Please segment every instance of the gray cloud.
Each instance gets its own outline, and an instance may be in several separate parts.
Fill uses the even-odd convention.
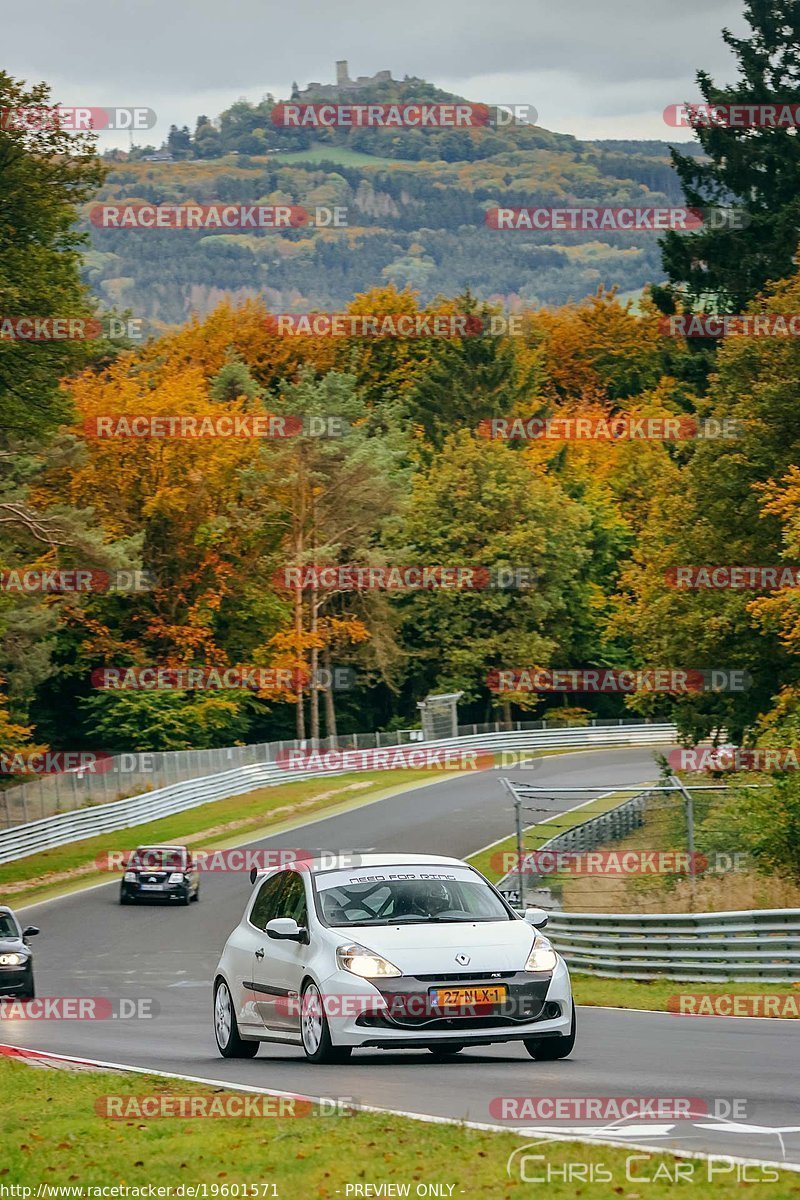
[[[723,25],[742,30],[741,0],[671,0],[667,5],[650,0],[505,0],[491,5],[482,0],[405,0],[401,5],[352,0],[336,5],[319,0],[142,0],[101,4],[94,0],[38,0],[34,5],[6,7],[3,18],[3,68],[20,77],[52,82],[56,99],[66,104],[141,104],[155,109],[161,118],[152,140],[161,140],[171,122],[192,124],[200,111],[213,115],[243,94],[255,100],[267,92],[286,97],[292,81],[332,80],[334,59],[348,58],[352,76],[389,67],[395,76],[418,75],[477,100],[533,102],[545,126],[582,136],[669,137],[659,115],[667,104],[697,96],[694,75],[700,65],[722,80],[733,77],[731,58],[719,35]]]

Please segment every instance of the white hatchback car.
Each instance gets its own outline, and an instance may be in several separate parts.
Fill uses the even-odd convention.
[[[533,1059],[555,1060],[571,1053],[575,1039],[575,1015],[567,966],[539,931],[548,918],[541,909],[528,910],[523,919],[479,872],[458,859],[425,855],[363,855],[358,866],[330,866],[330,858],[302,864],[303,870],[280,870],[258,878],[241,921],[226,942],[214,979],[214,1027],[219,1052],[226,1057],[253,1057],[262,1041],[299,1045],[313,1063],[346,1059],[354,1048],[425,1048],[444,1058],[467,1046],[521,1040]]]

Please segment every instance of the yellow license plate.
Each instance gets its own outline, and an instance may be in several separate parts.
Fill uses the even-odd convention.
[[[504,986],[500,986],[447,988],[434,990],[434,997],[437,1007],[457,1007],[479,1005],[491,1005],[500,1004],[505,1001],[508,989]]]

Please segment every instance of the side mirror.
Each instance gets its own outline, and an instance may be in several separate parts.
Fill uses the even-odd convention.
[[[298,926],[296,920],[292,918],[274,918],[267,923],[266,932],[268,937],[275,940],[290,940],[301,942],[306,939],[306,930]]]
[[[258,876],[258,870],[255,866],[251,868],[249,873],[249,877],[251,885],[255,884]]]
[[[39,928],[34,926],[30,926],[25,928],[23,932],[23,939],[28,937],[37,936],[40,932]]]
[[[548,913],[544,910],[540,908],[526,908],[524,912],[524,920],[535,928],[540,929],[546,926],[548,922]]]

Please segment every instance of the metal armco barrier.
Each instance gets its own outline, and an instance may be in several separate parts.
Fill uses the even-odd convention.
[[[331,776],[359,770],[374,770],[383,765],[372,758],[361,767],[350,765],[337,770],[318,769],[298,770],[285,768],[268,759],[273,746],[300,748],[297,743],[273,743],[258,747],[238,748],[244,750],[258,749],[265,755],[264,760],[215,774],[177,783],[122,800],[78,809],[0,831],[0,864],[31,855],[45,849],[136,826],[217,800],[290,781]],[[675,739],[676,731],[673,724],[622,721],[594,726],[566,728],[538,728],[489,732],[477,732],[460,737],[431,742],[414,742],[411,747],[484,750],[513,752],[561,747],[576,749],[665,744]],[[351,739],[342,738],[337,745],[339,749],[353,748]],[[374,735],[359,735],[360,750],[364,741],[375,739]],[[386,748],[388,768],[392,748]],[[328,747],[324,741],[318,748],[323,751]],[[225,755],[225,750],[210,753]]]
[[[796,982],[800,977],[800,908],[692,914],[603,914],[560,912],[550,915],[546,932],[573,971],[601,976],[647,980],[668,976],[677,981],[749,981]]]
[[[99,770],[76,770],[36,776],[23,783],[0,789],[0,828],[16,826],[94,804],[105,804],[147,791],[256,764],[276,761],[280,753],[300,747],[307,748],[313,744],[291,739],[232,747],[118,754],[105,760]],[[425,739],[421,729],[405,729],[400,731],[344,734],[335,739],[320,739],[312,743],[317,747],[360,750],[413,745]],[[540,720],[503,725],[499,722],[482,725],[473,724],[458,727],[458,736],[485,735],[504,732],[527,732],[553,729],[556,725]],[[615,720],[590,720],[590,728],[619,727],[643,724],[641,719],[624,718]]]

